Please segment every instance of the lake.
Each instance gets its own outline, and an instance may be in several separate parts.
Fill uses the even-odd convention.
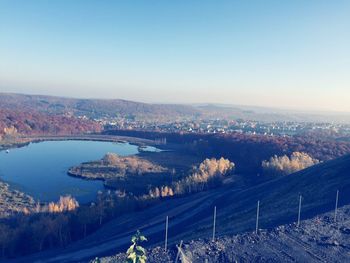
[[[97,191],[104,189],[102,181],[90,181],[78,178],[68,176],[67,171],[71,166],[79,165],[80,163],[90,161],[101,159],[107,152],[112,152],[121,155],[130,155],[138,153],[138,147],[127,143],[122,143],[91,141],[46,141],[38,143],[32,143],[24,147],[14,149],[10,149],[9,154],[2,150],[0,153],[0,179],[11,185],[13,189],[17,189],[30,195],[42,202],[57,201],[61,195],[65,195],[69,194],[76,198],[79,202],[83,203],[95,200]]]

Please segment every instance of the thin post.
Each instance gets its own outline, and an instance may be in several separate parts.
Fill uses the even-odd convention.
[[[337,217],[338,204],[339,194],[339,190],[337,190],[336,196],[335,209],[334,220],[336,223]]]
[[[178,248],[178,251],[175,262],[176,263],[178,262],[179,257],[183,242],[183,241],[182,239]]]
[[[299,205],[298,214],[298,218],[297,227],[301,226],[300,225],[301,213],[301,207],[302,199],[302,195],[300,195],[299,198]]]
[[[257,204],[257,208],[256,223],[256,232],[255,230],[256,234],[258,234],[259,222],[259,214],[260,210],[259,212],[260,208],[260,201],[258,201]]]
[[[214,211],[213,226],[213,232],[212,239],[214,242],[215,237],[216,227],[216,206],[214,207]]]
[[[167,248],[168,236],[168,216],[166,216],[166,222],[165,237],[165,252],[167,252]]]

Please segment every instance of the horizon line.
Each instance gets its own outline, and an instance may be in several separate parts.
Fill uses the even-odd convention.
[[[194,107],[203,106],[210,106],[234,108],[235,107],[240,108],[256,108],[273,111],[287,111],[296,113],[311,114],[320,114],[324,113],[333,114],[338,114],[342,115],[346,114],[350,114],[350,111],[345,111],[330,109],[329,110],[312,108],[313,109],[299,109],[292,107],[279,107],[259,105],[235,104],[226,103],[218,102],[155,102],[157,101],[150,102],[131,99],[119,98],[115,97],[111,98],[93,97],[74,96],[64,95],[45,94],[31,93],[9,92],[0,91],[0,95],[10,95],[33,96],[38,96],[57,98],[70,99],[93,100],[117,101],[118,100],[122,101],[126,101],[138,103],[158,105],[169,105],[190,106]]]

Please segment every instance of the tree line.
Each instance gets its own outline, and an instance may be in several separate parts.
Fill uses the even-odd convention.
[[[286,155],[290,156],[294,152],[303,152],[320,161],[327,161],[350,153],[350,142],[321,138],[312,135],[298,136],[268,136],[237,133],[223,134],[176,133],[151,131],[123,130],[109,130],[104,132],[105,134],[122,135],[156,140],[160,138],[166,138],[167,143],[174,143],[182,146],[178,150],[181,155],[181,151],[198,156],[203,159],[206,158],[218,158],[223,157],[228,159],[237,164],[236,169],[239,174],[256,174],[262,172],[261,162],[275,155],[280,156]]]

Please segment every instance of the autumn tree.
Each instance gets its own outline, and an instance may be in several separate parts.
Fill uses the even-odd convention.
[[[190,175],[176,182],[172,182],[171,186],[166,186],[156,187],[149,190],[148,196],[152,198],[172,196],[175,195],[181,195],[196,192],[202,191],[208,188],[219,185],[228,174],[234,171],[235,164],[227,159],[222,158],[218,159],[213,158],[211,159],[205,159],[198,167],[194,166],[191,171]]]
[[[276,175],[288,175],[304,169],[319,163],[319,160],[313,158],[306,153],[302,152],[295,152],[289,157],[286,155],[278,157],[276,155],[270,158],[269,161],[262,161],[262,167],[265,174]]]
[[[50,202],[47,207],[48,212],[53,213],[57,213],[65,211],[70,211],[74,210],[79,207],[79,203],[76,201],[77,200],[69,195],[67,196],[61,196],[58,202],[57,203],[53,202]]]

